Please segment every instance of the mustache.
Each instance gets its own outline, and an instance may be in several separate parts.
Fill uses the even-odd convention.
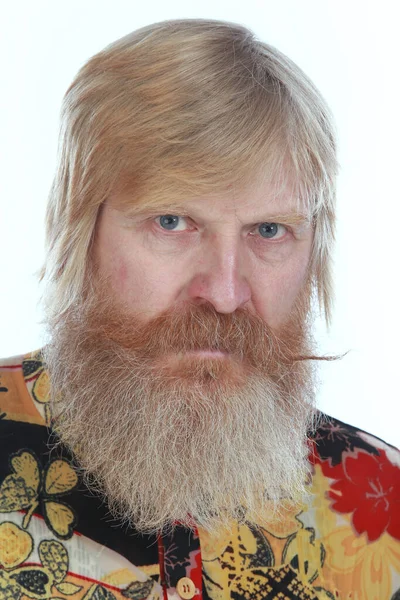
[[[304,342],[304,328],[299,319],[296,323],[292,321],[277,333],[259,317],[246,309],[241,308],[232,313],[224,314],[217,312],[210,303],[178,306],[164,312],[149,321],[144,321],[137,317],[133,317],[104,300],[96,303],[96,310],[92,311],[88,305],[85,315],[80,314],[85,320],[88,334],[97,334],[101,331],[102,336],[111,343],[131,351],[138,358],[152,360],[169,353],[183,353],[201,350],[210,350],[219,351],[256,366],[266,365],[273,358],[287,364],[306,358],[301,353]]]

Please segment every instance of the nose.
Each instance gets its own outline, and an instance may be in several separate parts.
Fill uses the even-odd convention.
[[[187,288],[187,293],[190,299],[195,302],[210,302],[219,313],[231,313],[247,304],[251,298],[251,289],[246,274],[245,260],[241,253],[240,243],[233,239],[218,237],[211,238],[206,247],[203,247],[193,276]]]

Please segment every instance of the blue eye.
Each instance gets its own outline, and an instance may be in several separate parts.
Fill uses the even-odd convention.
[[[159,222],[161,227],[168,230],[173,230],[178,226],[180,217],[175,215],[164,215],[159,217],[158,216]]]
[[[277,236],[280,227],[282,227],[284,227],[277,223],[263,223],[259,225],[258,229],[262,237],[269,239],[277,237],[281,237],[285,234],[285,229],[283,228],[283,231],[281,235]]]

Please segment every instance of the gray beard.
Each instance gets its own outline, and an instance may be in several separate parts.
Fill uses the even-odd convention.
[[[300,361],[281,369],[279,376],[272,378],[255,370],[229,384],[218,359],[198,358],[195,364],[187,363],[186,377],[165,370],[162,356],[156,363],[134,356],[129,350],[89,330],[86,323],[75,315],[51,330],[51,343],[45,348],[44,355],[51,381],[51,408],[58,437],[75,455],[89,485],[99,490],[106,496],[111,512],[144,532],[155,532],[172,526],[177,522],[187,526],[196,525],[210,532],[229,525],[232,520],[249,520],[255,523],[278,518],[282,501],[300,502],[304,499],[309,471],[307,435],[315,426],[314,392],[315,380],[312,361]],[[185,362],[179,364],[184,373]]]

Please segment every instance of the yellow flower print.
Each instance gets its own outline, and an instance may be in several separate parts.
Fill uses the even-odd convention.
[[[51,571],[55,582],[60,583],[64,579],[67,574],[69,564],[67,551],[61,543],[51,540],[43,540],[39,545],[38,551],[40,559],[44,567]]]
[[[40,404],[44,405],[44,413],[46,425],[50,425],[51,421],[51,415],[49,402],[50,398],[50,380],[47,371],[43,370],[39,376],[34,383],[32,389],[32,393],[34,400]]]
[[[0,572],[0,600],[12,600],[24,597],[36,600],[42,599],[47,600],[54,597],[53,588],[59,593],[66,595],[73,595],[81,591],[82,587],[64,580],[68,572],[68,553],[60,542],[53,540],[43,540],[38,547],[38,552],[41,562],[41,566],[23,565],[31,554],[33,549],[33,539],[28,533],[13,523],[5,522],[0,525],[0,564],[2,568]]]
[[[10,464],[13,472],[4,479],[0,487],[0,513],[4,513],[22,510],[26,511],[23,523],[25,530],[29,525],[30,520],[40,501],[42,502],[43,515],[47,525],[54,534],[62,539],[68,539],[72,534],[76,519],[73,511],[65,502],[60,501],[60,496],[72,491],[76,486],[78,482],[77,474],[65,459],[53,459],[44,471],[34,453],[28,450],[22,450],[11,457]]]
[[[287,541],[283,552],[282,559],[283,564],[287,563],[291,565],[293,569],[297,571],[300,579],[305,584],[311,583],[315,581],[319,574],[323,564],[325,556],[325,552],[322,544],[315,540],[315,530],[306,528],[301,530],[296,534],[289,537]]]
[[[313,507],[315,511],[315,518],[316,526],[320,538],[336,529],[337,525],[337,515],[330,508],[330,502],[328,499],[328,494],[330,490],[330,482],[329,478],[325,477],[319,464],[315,464],[311,492],[313,500]]]
[[[26,356],[23,361],[22,365],[23,369],[23,373],[25,381],[29,381],[38,376],[44,369],[44,365],[42,359],[41,351],[36,351]]]
[[[256,519],[248,519],[278,539],[285,539],[302,529],[304,526],[300,519],[301,515],[307,507],[304,503],[296,502],[287,499],[283,499],[280,505],[278,513],[271,519],[271,515],[275,512],[269,507],[268,503],[266,503],[263,516],[259,515]]]
[[[33,540],[30,534],[11,522],[4,522],[0,524],[0,564],[5,569],[10,569],[20,564],[26,560],[31,553],[33,548]]]
[[[392,589],[392,572],[400,572],[400,550],[397,542],[393,537],[386,533],[374,542],[368,542],[366,534],[356,537],[353,530],[349,525],[338,528],[324,539],[324,544],[326,548],[326,568],[344,597],[348,597],[357,600],[378,600],[391,597]]]
[[[10,464],[14,473],[6,477],[0,487],[0,512],[10,512],[27,509],[26,515],[24,519],[24,528],[28,526],[32,514],[38,505],[38,496],[40,484],[40,474],[38,462],[32,453],[23,451],[12,456],[10,460]]]
[[[325,550],[325,557],[322,574],[325,582],[329,582],[330,589],[334,593],[340,594],[340,598],[355,600],[381,600],[392,596],[392,572],[400,571],[400,551],[398,547],[398,541],[386,533],[374,542],[369,542],[367,534],[357,535],[352,527],[350,515],[344,514],[339,515],[330,509],[329,493],[331,481],[323,474],[321,466],[316,463],[313,484],[315,518],[318,534],[318,540],[322,543]]]
[[[31,394],[36,402],[43,406],[44,414],[44,418],[47,426],[51,424],[50,397],[50,381],[48,373],[45,369],[40,350],[25,358],[22,365],[24,378],[29,387],[31,386]],[[33,381],[33,383],[28,383]]]
[[[210,534],[199,528],[199,534],[201,543],[203,566],[205,574],[205,583],[208,594],[213,600],[223,600],[226,596],[226,590],[229,590],[229,594],[242,588],[247,588],[253,581],[255,586],[261,585],[267,571],[270,566],[274,565],[274,556],[268,540],[260,530],[246,523],[240,524],[236,522],[232,524],[231,531],[224,530]]]

